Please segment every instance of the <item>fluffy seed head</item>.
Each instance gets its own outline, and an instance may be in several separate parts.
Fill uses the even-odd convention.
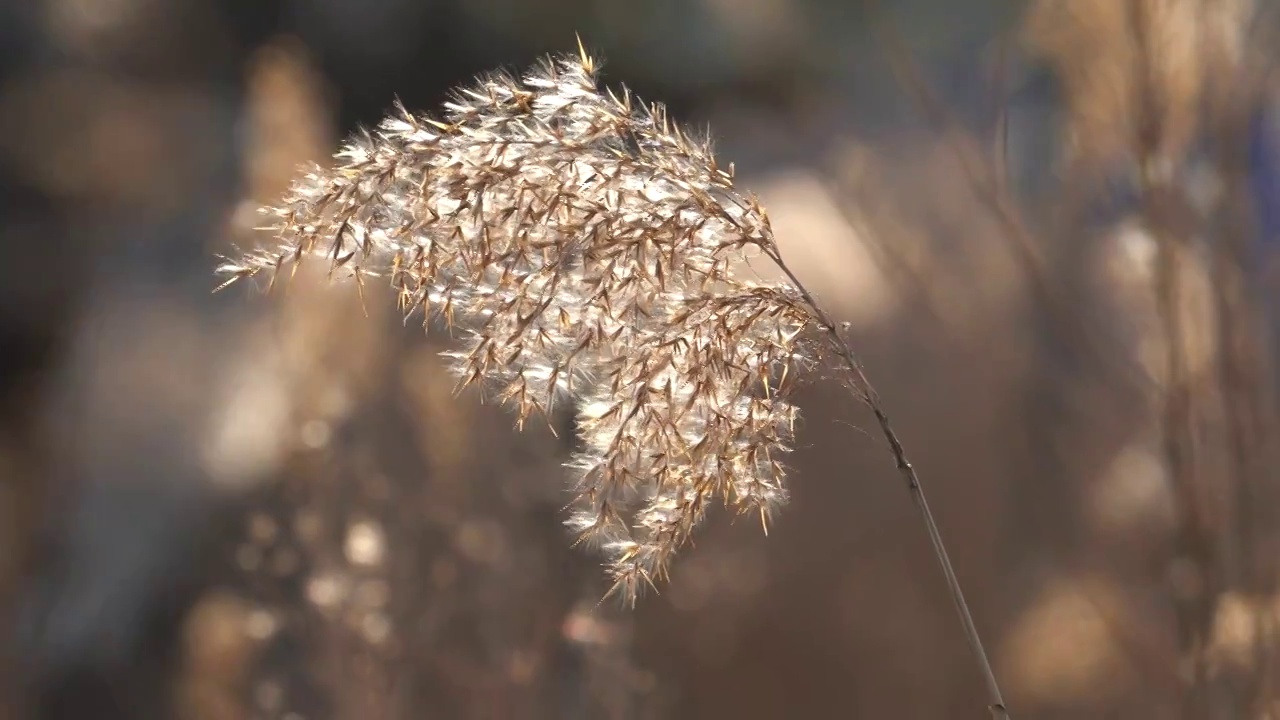
[[[548,61],[519,79],[496,74],[456,93],[441,120],[399,112],[344,146],[333,169],[314,169],[298,181],[280,205],[268,209],[275,243],[227,260],[219,270],[231,281],[265,272],[273,283],[310,257],[326,257],[332,270],[363,283],[374,276],[388,279],[405,311],[442,319],[465,336],[461,347],[448,353],[462,387],[480,383],[514,406],[520,423],[569,399],[577,409],[581,447],[569,465],[573,475],[570,529],[605,553],[616,590],[629,600],[657,579],[714,501],[766,518],[786,497],[781,459],[788,450],[797,411],[785,398],[805,354],[801,338],[812,317],[798,292],[785,284],[757,282],[742,271],[749,254],[777,255],[768,216],[755,200],[734,192],[732,171],[719,168],[707,143],[694,140],[668,120],[665,110],[597,87],[594,62],[585,54]]]

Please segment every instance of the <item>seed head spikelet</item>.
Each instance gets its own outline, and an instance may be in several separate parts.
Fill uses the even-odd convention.
[[[802,337],[812,318],[802,295],[786,283],[763,283],[740,272],[747,254],[777,255],[767,216],[756,201],[735,192],[732,175],[718,166],[707,143],[692,138],[669,120],[665,110],[597,87],[595,60],[584,53],[548,61],[519,79],[496,73],[454,94],[440,120],[414,115],[400,107],[373,132],[357,134],[342,150],[333,169],[313,168],[269,214],[275,243],[228,260],[219,269],[230,281],[259,274],[284,280],[308,259],[325,258],[333,276],[388,279],[405,313],[443,319],[462,339],[448,354],[462,387],[479,383],[515,408],[519,423],[570,398],[579,412],[580,449],[569,465],[573,474],[570,529],[606,554],[616,590],[629,600],[659,577],[714,501],[766,518],[786,497],[782,464],[798,412],[786,397],[805,355]]]

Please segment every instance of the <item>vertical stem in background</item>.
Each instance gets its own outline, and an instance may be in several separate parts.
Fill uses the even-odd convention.
[[[1217,329],[1217,363],[1219,391],[1227,436],[1229,470],[1231,479],[1232,559],[1228,580],[1248,597],[1266,608],[1276,589],[1276,564],[1273,559],[1276,485],[1274,456],[1274,393],[1269,335],[1259,298],[1251,291],[1250,240],[1257,237],[1256,212],[1250,199],[1252,124],[1264,103],[1261,63],[1235,68],[1242,81],[1215,89],[1215,100],[1211,104],[1209,133],[1216,171],[1222,176],[1223,190],[1214,208],[1213,279]],[[1241,682],[1242,702],[1259,712],[1270,705],[1276,657],[1274,619],[1268,610],[1259,610],[1253,641],[1253,669]]]
[[[1192,420],[1191,385],[1185,354],[1185,335],[1181,316],[1183,260],[1178,241],[1167,232],[1153,228],[1157,249],[1154,289],[1165,350],[1164,387],[1160,420],[1161,442],[1168,473],[1178,499],[1179,515],[1172,551],[1172,563],[1188,563],[1195,574],[1195,581],[1173,590],[1177,609],[1181,650],[1193,669],[1192,683],[1188,689],[1188,717],[1198,717],[1200,713],[1191,709],[1199,706],[1207,675],[1205,654],[1217,591],[1214,576],[1213,540],[1198,491]],[[1144,212],[1149,216],[1159,214],[1161,199],[1144,199]],[[1151,188],[1144,188],[1144,195],[1154,192]]]
[[[1184,690],[1183,717],[1206,718],[1225,708],[1231,717],[1239,715],[1239,708],[1226,708],[1233,696],[1214,691],[1207,655],[1218,602],[1225,590],[1220,539],[1214,531],[1219,522],[1201,485],[1196,451],[1194,389],[1186,352],[1188,335],[1183,319],[1185,263],[1195,259],[1192,251],[1197,215],[1177,185],[1179,163],[1168,147],[1168,116],[1172,111],[1157,73],[1153,33],[1159,32],[1150,6],[1142,0],[1130,0],[1127,7],[1130,38],[1133,45],[1133,80],[1135,124],[1132,146],[1138,164],[1139,192],[1142,218],[1157,247],[1153,288],[1165,351],[1160,430],[1165,459],[1178,506],[1178,522],[1171,547],[1170,570],[1187,569],[1185,582],[1171,576],[1182,661],[1191,667],[1191,678]]]
[[[1263,468],[1274,467],[1276,424],[1270,377],[1269,351],[1253,338],[1259,323],[1248,294],[1242,254],[1245,228],[1231,226],[1246,190],[1229,182],[1239,177],[1241,159],[1219,155],[1217,170],[1227,176],[1229,209],[1213,247],[1221,374],[1218,380],[1228,418],[1226,430],[1233,467],[1227,476],[1240,521],[1255,513],[1252,529],[1237,524],[1226,528],[1206,504],[1205,487],[1200,478],[1196,448],[1196,392],[1187,355],[1188,326],[1182,313],[1186,264],[1194,261],[1196,212],[1178,185],[1177,164],[1166,146],[1169,108],[1155,62],[1153,3],[1126,0],[1133,52],[1132,74],[1137,126],[1132,146],[1140,166],[1141,215],[1158,246],[1153,290],[1166,349],[1164,382],[1154,389],[1163,399],[1160,420],[1163,448],[1180,515],[1170,559],[1193,570],[1194,586],[1175,596],[1181,652],[1195,675],[1185,690],[1188,717],[1204,717],[1218,711],[1239,717],[1245,704],[1243,697],[1210,676],[1206,654],[1218,601],[1231,587],[1237,565],[1268,590],[1260,595],[1270,603],[1273,568],[1262,569],[1260,558],[1248,569],[1247,555],[1259,553],[1259,508],[1270,505],[1271,476]],[[1089,345],[1051,287],[1038,275],[1043,266],[1002,185],[999,144],[995,168],[979,162],[973,144],[951,137],[967,180],[1000,221],[1018,259],[1028,268],[1034,290],[1055,318],[1069,319],[1073,345]],[[944,133],[959,127],[925,82],[906,45],[877,0],[863,0],[878,17],[893,65],[929,120]],[[1274,663],[1269,648],[1275,631],[1268,617],[1260,618],[1258,649],[1259,673],[1267,673]],[[1220,140],[1234,148],[1247,129],[1220,127]],[[1134,372],[1138,387],[1154,386],[1143,372]],[[1276,7],[1258,8],[1255,27]],[[1225,531],[1230,529],[1239,548],[1224,545]],[[1256,703],[1268,690],[1265,681],[1257,690]],[[1204,3],[1206,12],[1218,3]],[[1249,46],[1268,47],[1256,40]],[[1235,239],[1235,250],[1224,245]]]

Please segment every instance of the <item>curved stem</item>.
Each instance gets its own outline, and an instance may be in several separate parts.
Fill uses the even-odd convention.
[[[795,275],[774,248],[765,252],[790,281],[832,342],[833,348],[849,372],[860,398],[871,410],[875,417],[882,435],[889,445],[899,474],[906,485],[923,521],[936,558],[942,570],[971,651],[985,681],[988,698],[988,708],[994,720],[1009,720],[1010,716],[1005,705],[998,683],[951,562],[939,529],[932,515],[923,487],[879,398],[856,355],[830,316],[817,302],[813,295]]]

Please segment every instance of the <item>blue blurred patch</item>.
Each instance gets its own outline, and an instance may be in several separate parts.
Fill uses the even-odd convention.
[[[1280,136],[1280,126],[1272,109],[1264,107],[1257,112],[1251,122],[1249,144],[1250,166],[1250,182],[1257,219],[1258,237],[1265,254],[1280,241]]]

